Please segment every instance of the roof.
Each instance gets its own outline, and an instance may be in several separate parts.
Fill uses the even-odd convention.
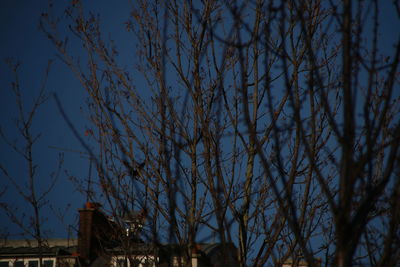
[[[0,248],[3,247],[37,247],[37,240],[28,239],[20,240],[0,239]],[[63,246],[68,247],[77,245],[78,241],[77,239],[70,239],[59,238],[55,239],[46,239],[45,241],[48,247]]]
[[[35,240],[0,240],[0,258],[21,257],[36,257],[40,254],[46,257],[65,256],[69,256],[73,254],[77,249],[76,240],[60,239],[50,239],[46,241],[46,246],[42,247],[41,252]]]
[[[15,248],[11,247],[1,247],[0,250],[0,258],[19,257],[34,257],[40,255],[40,251],[38,247],[19,247]],[[72,255],[72,254],[76,249],[77,248],[70,249],[72,248],[60,247],[52,247],[50,248],[42,248],[42,253],[41,251],[42,256],[65,256]]]

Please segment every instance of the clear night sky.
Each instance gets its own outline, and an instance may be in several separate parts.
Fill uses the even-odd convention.
[[[11,83],[14,79],[13,74],[5,63],[5,58],[12,58],[21,62],[19,74],[21,87],[26,108],[31,108],[33,96],[37,95],[38,90],[43,80],[46,67],[49,59],[55,60],[51,69],[47,85],[47,91],[50,95],[55,92],[61,100],[63,107],[79,133],[83,134],[88,124],[80,109],[84,104],[85,96],[84,91],[70,72],[63,63],[56,59],[56,51],[43,32],[39,30],[39,16],[47,9],[47,0],[4,0],[1,5],[0,12],[0,89],[0,124],[4,133],[11,141],[18,140],[18,133],[14,122],[17,117],[15,98],[11,89]],[[66,237],[66,227],[70,224],[76,224],[77,209],[85,203],[85,197],[74,189],[75,187],[68,178],[70,174],[80,178],[88,176],[88,159],[68,150],[83,150],[57,109],[54,99],[50,98],[40,109],[33,123],[33,130],[35,134],[42,133],[41,137],[34,149],[34,158],[38,167],[38,191],[43,190],[48,187],[50,174],[56,169],[59,152],[64,152],[64,163],[63,169],[69,173],[62,172],[56,185],[48,197],[50,204],[56,209],[67,213],[64,223],[57,219],[52,211],[47,208],[43,211],[48,220],[45,225],[45,229],[51,229],[50,237]],[[116,41],[129,40],[129,37],[121,38],[125,33],[123,23],[129,15],[130,6],[129,1],[106,1],[90,0],[85,2],[85,6],[103,15],[104,31],[115,33],[116,29],[122,29],[116,34],[111,34]],[[27,164],[1,140],[0,145],[0,161],[19,184],[26,185]],[[0,197],[0,202],[11,203],[13,208],[18,210],[19,215],[28,208],[25,201],[18,196],[2,172],[0,178],[0,188],[7,188],[7,192]],[[10,238],[16,238],[20,230],[5,217],[0,210],[0,234],[11,233]],[[70,1],[54,1],[56,10],[60,14],[63,6]],[[122,42],[121,47],[126,50],[134,45],[129,42]],[[134,50],[125,52],[127,59],[134,54]],[[57,147],[67,151],[52,148]],[[66,210],[69,203],[71,208]]]
[[[47,0],[2,0],[0,14],[0,124],[5,134],[12,140],[17,140],[17,133],[14,121],[17,115],[15,101],[9,84],[13,81],[13,74],[4,62],[4,58],[11,57],[22,62],[20,70],[21,86],[26,106],[31,107],[32,97],[36,94],[43,79],[46,66],[49,59],[55,60],[49,76],[47,90],[49,94],[55,92],[62,101],[65,110],[79,132],[83,135],[87,123],[80,111],[80,107],[84,107],[85,93],[70,72],[55,56],[55,49],[38,27],[40,14],[47,8]],[[63,151],[52,148],[57,147],[68,150],[83,150],[58,112],[54,101],[51,97],[46,104],[41,107],[34,123],[34,132],[43,134],[37,144],[34,156],[39,167],[38,174],[38,183],[42,189],[47,187],[49,174],[57,167],[57,154]],[[74,186],[68,179],[68,174],[83,178],[87,176],[88,170],[88,159],[82,157],[77,153],[64,151],[65,162],[63,168],[69,173],[62,172],[56,186],[49,195],[50,204],[63,212],[70,203],[64,223],[61,223],[49,209],[44,210],[44,216],[48,218],[45,229],[52,229],[51,237],[66,237],[65,227],[69,224],[76,224],[76,210],[82,206],[85,201],[85,196],[75,191]],[[129,15],[130,5],[128,0],[113,1],[101,0],[86,0],[85,5],[101,15],[105,27],[104,31],[111,34],[123,52],[127,66],[133,59],[135,46],[125,31],[123,23]],[[1,140],[0,145],[0,162],[20,184],[25,185],[26,181],[26,163]],[[386,32],[382,32],[382,44],[389,50],[393,49],[391,44],[399,38],[399,30],[400,26],[393,10],[383,8],[380,12],[387,13],[384,23]],[[0,173],[0,188],[8,187],[7,193],[0,197],[0,202],[10,203],[21,211],[26,210],[26,204],[11,187],[2,173]],[[20,231],[0,211],[0,233],[10,232],[12,237]],[[62,5],[70,1],[54,0],[58,11],[62,10]]]

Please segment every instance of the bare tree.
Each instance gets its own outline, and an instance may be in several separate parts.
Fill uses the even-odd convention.
[[[37,157],[34,156],[40,148],[36,148],[41,134],[37,134],[32,130],[38,110],[46,101],[48,97],[46,93],[46,83],[50,69],[51,62],[48,63],[44,78],[37,95],[32,102],[32,107],[28,108],[29,104],[24,102],[19,76],[19,69],[20,63],[6,60],[15,77],[11,87],[15,97],[18,113],[15,122],[22,141],[21,143],[16,139],[6,136],[0,127],[0,135],[5,142],[20,156],[27,167],[27,172],[25,177],[17,177],[2,163],[0,163],[0,170],[13,188],[11,192],[17,192],[16,196],[21,197],[28,205],[30,209],[21,211],[12,203],[1,202],[0,206],[3,210],[11,222],[17,225],[22,230],[23,238],[34,240],[39,250],[39,265],[43,267],[42,257],[43,249],[48,246],[45,228],[47,218],[42,212],[45,207],[49,205],[49,200],[48,196],[55,184],[60,173],[63,161],[62,153],[59,157],[58,165],[55,171],[49,175],[49,179],[43,179],[38,172]],[[2,193],[7,194],[7,188]]]
[[[91,149],[82,141],[83,145],[95,159],[98,179],[93,185],[93,198],[102,203],[120,224],[131,209],[142,210],[148,218],[147,240],[156,243],[167,241],[188,246],[188,255],[196,243],[215,240],[223,244],[234,243],[238,248],[240,266],[278,265],[290,258],[297,261],[304,257],[311,267],[318,265],[319,257],[324,265],[350,266],[367,264],[385,266],[395,265],[399,260],[399,203],[398,149],[400,138],[398,85],[399,40],[395,40],[395,49],[381,54],[379,43],[380,3],[320,1],[167,1],[136,0],[133,4],[131,15],[125,26],[135,37],[136,69],[123,66],[115,44],[104,37],[99,16],[88,14],[81,1],[75,1],[66,11],[72,35],[84,46],[85,58],[77,58],[59,33],[60,25],[51,10],[43,16],[42,27],[56,47],[60,57],[76,76],[88,95],[88,116],[93,126],[90,133],[97,148]]]

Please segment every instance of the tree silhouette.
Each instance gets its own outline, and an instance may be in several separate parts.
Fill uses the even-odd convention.
[[[297,261],[304,257],[311,267],[319,264],[341,266],[366,265],[393,266],[400,261],[399,242],[399,144],[400,140],[398,67],[400,49],[399,40],[395,38],[393,50],[383,50],[379,37],[385,14],[380,13],[383,3],[378,1],[276,1],[162,1],[136,0],[124,28],[135,37],[134,50],[136,54],[134,68],[124,65],[122,51],[103,33],[100,17],[89,13],[81,1],[75,1],[66,10],[72,40],[82,44],[83,51],[72,50],[61,33],[64,25],[51,10],[42,17],[42,28],[57,49],[59,57],[73,72],[89,96],[87,109],[92,127],[91,135],[97,147],[89,152],[95,157],[97,176],[95,201],[101,202],[118,223],[123,224],[123,216],[130,210],[146,210],[147,217],[146,240],[158,244],[163,241],[188,245],[189,251],[198,243],[216,240],[223,244],[234,243],[238,248],[240,266],[259,266],[280,264],[290,258]],[[392,4],[399,17],[398,6]]]

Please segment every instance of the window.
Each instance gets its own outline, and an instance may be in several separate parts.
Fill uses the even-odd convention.
[[[0,267],[38,267],[40,266],[39,261],[37,258],[32,258],[28,259],[19,259],[13,260],[15,259],[8,260],[4,260],[0,261]],[[54,261],[55,262],[54,258],[46,258],[42,260],[42,267],[55,267]]]
[[[142,264],[143,267],[150,267],[154,266],[154,262],[152,260],[146,259]]]
[[[130,262],[131,267],[139,267],[140,265],[140,260],[136,259],[132,259]]]
[[[125,259],[118,259],[117,261],[117,265],[115,266],[120,267],[126,267],[127,266],[126,261]]]

